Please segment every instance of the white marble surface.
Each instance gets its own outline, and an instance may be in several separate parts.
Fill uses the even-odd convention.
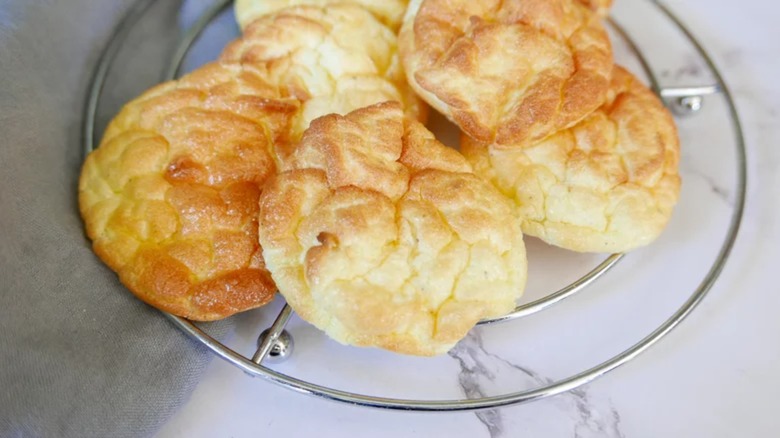
[[[512,437],[519,436],[585,437],[719,437],[776,436],[779,428],[780,356],[780,292],[775,273],[780,252],[780,182],[777,178],[780,164],[780,30],[776,24],[780,4],[763,0],[728,2],[721,0],[668,0],[668,4],[680,15],[711,53],[735,95],[746,131],[749,165],[748,201],[741,233],[725,271],[702,305],[672,334],[630,364],[582,388],[551,399],[480,413],[425,414],[380,411],[328,402],[294,393],[258,379],[251,379],[223,361],[214,360],[186,406],[159,431],[161,437],[262,436],[362,436],[383,437],[416,436]],[[600,287],[609,292],[627,282],[646,284],[632,295],[597,292],[588,300],[562,305],[543,317],[522,321],[508,329],[490,328],[475,331],[448,356],[428,362],[412,359],[395,360],[392,355],[370,352],[360,355],[322,340],[297,320],[291,328],[301,334],[295,363],[282,365],[282,370],[338,383],[345,374],[354,377],[353,390],[385,389],[392,393],[423,396],[433,390],[438,397],[470,397],[537,385],[572,373],[581,364],[592,364],[647,333],[684,300],[684,296],[697,282],[719,242],[709,230],[722,229],[734,199],[733,187],[720,171],[729,164],[714,146],[710,152],[705,145],[683,154],[684,199],[689,202],[677,210],[673,227],[653,248],[626,259]],[[676,69],[661,70],[663,81],[706,81],[697,63],[681,59]],[[693,141],[689,133],[711,132],[713,145],[719,141],[718,126],[697,126],[695,118],[681,122],[683,144]],[[252,315],[242,318],[233,342],[249,344],[257,324]],[[554,347],[547,344],[545,334],[554,331],[559,317],[573,325]],[[306,350],[331,352],[327,367],[310,367]],[[384,371],[381,379],[364,369],[374,366]],[[579,326],[592,329],[587,338],[578,335]],[[585,319],[586,314],[605,324],[603,329]],[[529,250],[546,251],[540,244],[529,241]],[[583,261],[573,258],[566,263],[576,266]],[[510,343],[523,336],[517,350]],[[419,369],[419,380],[407,370]],[[688,239],[679,249],[676,239]],[[567,257],[556,252],[549,257]],[[666,272],[660,278],[652,272]],[[616,0],[630,3],[642,0]]]

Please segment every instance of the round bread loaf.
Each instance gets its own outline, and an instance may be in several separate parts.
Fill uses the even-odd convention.
[[[255,20],[245,28],[243,36],[226,47],[220,59],[226,62],[252,63],[266,70],[271,81],[282,86],[284,92],[303,101],[303,107],[293,129],[299,134],[317,117],[332,113],[343,114],[372,104],[393,100],[401,102],[408,117],[424,120],[428,109],[409,86],[399,62],[396,36],[364,8],[353,4],[335,4],[327,6],[304,6],[290,7]],[[282,158],[286,152],[279,150]]]
[[[657,97],[635,77],[620,67],[615,67],[607,102],[598,110],[570,129],[564,130],[532,146],[483,145],[463,135],[461,148],[477,173],[489,180],[502,192],[514,200],[522,217],[524,233],[538,237],[551,244],[576,251],[593,252],[624,252],[649,243],[659,236],[669,219],[679,194],[680,180],[678,175],[679,141],[672,117]]]
[[[405,16],[399,39],[401,58],[412,88],[433,107],[445,115],[471,137],[481,142],[501,144],[531,144],[554,132],[571,126],[599,107],[605,100],[613,63],[610,42],[598,16],[577,0],[535,0],[513,1],[487,0],[412,0]]]
[[[409,116],[424,119],[426,108],[408,86],[398,59],[396,36],[365,9],[350,5],[292,7],[255,21],[242,38],[227,46],[220,62],[202,68],[179,80],[156,87],[127,105],[111,123],[98,150],[86,159],[80,183],[80,208],[96,253],[119,274],[121,281],[140,298],[158,308],[193,320],[213,320],[265,304],[276,290],[263,261],[257,239],[257,203],[261,185],[287,155],[313,118],[332,112],[343,113],[381,101],[394,100],[403,102]]]
[[[240,27],[245,30],[254,20],[292,6],[309,5],[323,7],[329,7],[340,4],[352,4],[360,6],[370,12],[384,24],[396,32],[401,24],[408,0],[236,0],[234,4],[235,15]]]
[[[440,144],[419,122],[405,120],[400,106],[393,101],[354,111],[346,116],[328,115],[313,121],[284,171],[268,182],[260,200],[260,239],[268,269],[291,307],[303,318],[342,343],[360,346],[374,346],[405,354],[432,355],[447,351],[482,318],[501,315],[513,309],[525,286],[527,264],[520,224],[509,201],[489,184],[472,173],[471,167],[459,153]]]
[[[258,201],[262,184],[276,169],[271,152],[274,144],[288,144],[292,118],[299,109],[297,100],[280,100],[278,89],[266,81],[262,72],[249,65],[215,63],[205,66],[178,80],[158,85],[127,104],[110,124],[99,147],[88,156],[83,166],[79,184],[79,204],[88,235],[98,256],[119,275],[120,280],[140,299],[160,309],[195,320],[214,320],[265,304],[273,298],[276,288],[265,266],[257,239]]]

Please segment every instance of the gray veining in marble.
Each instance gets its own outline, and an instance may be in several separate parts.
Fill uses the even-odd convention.
[[[778,113],[780,109],[780,59],[777,55],[780,29],[776,24],[780,3],[754,0],[734,3],[723,0],[663,0],[685,21],[711,54],[733,92],[745,127],[749,159],[748,203],[742,232],[724,273],[703,304],[680,329],[636,363],[582,390],[521,406],[474,414],[401,414],[354,408],[315,401],[259,382],[249,383],[227,365],[218,361],[182,412],[168,424],[162,436],[310,436],[311,424],[316,424],[320,437],[373,436],[383,438],[409,436],[586,437],[590,436],[663,437],[696,437],[775,436],[780,424],[773,395],[780,391],[780,380],[776,378],[780,348],[767,335],[780,332],[775,310],[780,304],[774,273],[780,240],[778,201],[780,197],[780,135]],[[514,387],[533,387],[544,381],[544,361],[511,359],[525,367],[511,366],[496,357],[486,335],[484,344],[478,330],[451,353],[462,393],[469,397],[505,392]],[[701,154],[692,148],[685,148],[683,187],[696,188],[694,195],[705,194],[711,180],[725,187],[721,154]],[[665,86],[704,85],[712,83],[699,66],[674,58],[684,47],[647,42],[649,47],[664,53],[658,59],[676,61],[654,66]],[[689,136],[705,135],[701,146],[706,153],[710,140],[726,141],[708,131],[711,125],[689,127]],[[614,2],[629,19],[643,0],[621,0]],[[681,281],[693,281],[684,271],[677,278],[656,278],[658,289],[668,288]],[[718,185],[704,201],[726,205],[727,193]],[[695,209],[684,223],[709,220]],[[301,408],[306,412],[306,421],[300,421]],[[636,26],[637,35],[646,30]],[[599,423],[608,432],[599,432]]]
[[[732,190],[717,182],[715,178],[688,164],[683,160],[680,165],[685,178],[693,176],[702,179],[714,194],[721,200],[730,206],[734,208],[734,200]]]
[[[703,63],[703,61],[698,54],[690,53],[685,55],[682,63],[674,68],[670,68],[664,69],[659,72],[659,77],[662,79],[670,79],[678,83],[686,81],[691,82],[691,85],[703,85],[694,80],[701,80],[705,79],[705,75],[709,75],[708,69]]]
[[[460,364],[459,383],[466,397],[474,398],[497,395],[496,387],[501,386],[500,392],[507,392],[506,386],[512,384],[511,388],[530,388],[552,383],[553,379],[546,377],[527,367],[513,363],[497,355],[486,350],[481,335],[480,329],[474,329],[448,354]],[[554,403],[549,404],[559,411],[561,421],[568,422],[575,438],[603,437],[623,437],[620,427],[620,414],[610,403],[593,402],[585,389],[578,389],[558,396]],[[509,436],[505,427],[506,420],[502,409],[494,409],[475,413],[476,417],[485,425],[491,438]]]

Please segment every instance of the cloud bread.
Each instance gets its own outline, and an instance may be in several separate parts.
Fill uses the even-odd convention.
[[[533,0],[506,2],[498,0],[411,0],[399,38],[399,48],[403,64],[413,89],[431,105],[459,126],[465,133],[481,142],[504,144],[529,144],[574,124],[599,107],[605,99],[613,64],[610,42],[598,16],[577,0]]]
[[[625,69],[615,67],[607,103],[571,129],[561,131],[537,144],[521,148],[501,145],[484,146],[464,136],[462,140],[462,150],[475,169],[515,202],[523,219],[523,231],[554,245],[577,251],[592,252],[624,252],[649,243],[659,235],[667,223],[679,196],[680,180],[678,175],[679,141],[672,117],[656,96]]]
[[[235,15],[240,27],[244,30],[253,21],[263,16],[268,15],[291,6],[308,5],[323,7],[328,7],[339,4],[352,4],[357,5],[371,12],[375,17],[394,31],[399,30],[408,0],[236,0],[234,6]]]
[[[88,156],[83,166],[79,184],[79,207],[95,251],[129,289],[142,300],[160,309],[195,320],[213,320],[262,305],[271,300],[276,289],[264,262],[257,238],[257,220],[260,186],[275,169],[271,143],[286,143],[292,118],[298,109],[298,101],[279,99],[279,91],[265,80],[263,72],[249,65],[215,63],[207,65],[180,79],[159,85],[127,104],[110,124],[99,147]]]
[[[440,144],[421,124],[404,118],[400,106],[393,101],[354,111],[346,116],[328,115],[313,121],[283,173],[271,179],[260,200],[260,238],[266,262],[282,294],[300,316],[344,344],[378,347],[405,354],[434,355],[446,352],[482,318],[504,314],[513,309],[526,281],[526,257],[519,220],[514,216],[510,202],[489,184],[472,173],[471,167],[459,153]]]
[[[326,7],[312,6],[291,7],[256,20],[246,27],[243,36],[226,47],[221,57],[223,61],[255,64],[267,70],[271,81],[284,86],[287,93],[303,101],[303,107],[294,129],[299,134],[317,117],[332,113],[345,114],[355,109],[390,100],[402,102],[408,116],[423,120],[427,113],[426,108],[409,86],[399,62],[396,36],[362,7],[351,4],[337,4]]]

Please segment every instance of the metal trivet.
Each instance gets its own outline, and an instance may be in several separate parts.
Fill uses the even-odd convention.
[[[473,411],[523,403],[559,394],[581,386],[617,368],[635,358],[671,331],[696,308],[719,276],[732,249],[739,229],[744,209],[746,190],[746,153],[742,128],[732,96],[721,75],[708,53],[683,24],[665,5],[655,0],[650,0],[687,38],[708,66],[715,78],[715,83],[704,86],[686,87],[661,87],[643,54],[624,29],[612,18],[607,23],[627,42],[642,66],[652,88],[678,116],[691,115],[701,110],[706,95],[721,94],[726,102],[733,130],[736,149],[736,190],[734,207],[726,234],[715,259],[705,276],[683,305],[651,333],[621,353],[601,363],[572,376],[532,389],[475,399],[419,400],[389,398],[353,393],[305,381],[266,367],[262,363],[282,360],[292,354],[293,340],[284,328],[294,312],[286,303],[273,324],[259,335],[257,351],[250,357],[242,355],[212,337],[191,321],[166,313],[172,323],[220,357],[252,376],[260,377],[295,391],[324,398],[362,406],[401,410],[426,411]],[[110,67],[129,32],[155,0],[141,0],[132,7],[115,30],[99,59],[87,96],[83,132],[86,154],[94,149],[96,111]],[[623,258],[624,254],[612,254],[583,276],[565,287],[534,301],[519,306],[512,312],[501,317],[481,321],[479,324],[491,324],[513,320],[539,312],[581,291],[601,277]],[[176,50],[165,76],[167,80],[179,76],[181,65],[190,48],[206,27],[223,11],[232,4],[233,0],[220,0],[202,15],[183,37]]]

